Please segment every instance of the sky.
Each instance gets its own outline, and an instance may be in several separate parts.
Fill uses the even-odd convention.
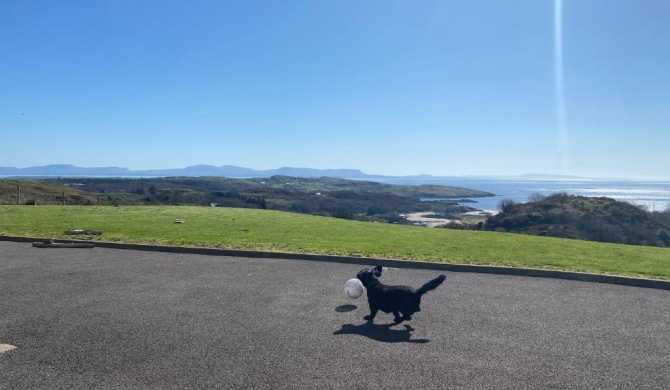
[[[532,173],[670,180],[670,2],[655,0],[285,0],[279,1],[3,0],[0,4],[0,166],[22,167],[64,163],[88,167],[111,166],[139,169],[178,168],[200,164],[268,169],[288,166],[327,169],[359,169],[368,174],[457,176],[464,175],[512,175]]]

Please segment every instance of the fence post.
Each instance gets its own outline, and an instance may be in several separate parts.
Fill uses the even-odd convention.
[[[62,195],[62,205],[65,206],[65,194],[63,190]]]
[[[17,186],[17,205],[20,205],[21,190],[20,186]]]

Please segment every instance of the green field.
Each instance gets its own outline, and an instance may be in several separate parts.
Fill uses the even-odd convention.
[[[436,229],[378,223],[361,222],[275,211],[231,208],[216,208],[189,206],[137,206],[133,207],[91,206],[0,206],[0,235],[52,238],[68,238],[66,230],[80,229],[101,230],[103,234],[99,239],[104,241],[218,248],[260,250],[284,252],[347,255],[426,261],[539,268],[670,279],[670,249],[663,248],[610,244],[506,233]],[[183,224],[174,223],[175,219],[185,219]]]

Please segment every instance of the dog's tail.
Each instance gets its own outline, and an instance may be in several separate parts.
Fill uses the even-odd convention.
[[[445,281],[446,277],[445,275],[441,275],[436,278],[428,282],[418,289],[417,291],[419,295],[422,295],[426,293],[431,290],[435,289]]]

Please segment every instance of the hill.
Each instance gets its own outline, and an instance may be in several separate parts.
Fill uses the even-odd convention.
[[[0,204],[28,204],[53,205],[62,204],[64,196],[69,202],[69,204],[91,205],[97,203],[97,197],[84,191],[54,183],[42,182],[31,180],[0,180]]]
[[[534,201],[520,204],[503,200],[501,213],[477,225],[476,229],[519,233],[596,241],[602,242],[670,247],[670,222],[664,213],[651,213],[635,205],[603,197],[597,198],[559,194],[546,197],[536,196]]]
[[[24,186],[21,204],[61,204],[62,192],[66,192],[67,204],[134,205],[192,205],[268,209],[359,220],[410,223],[399,214],[422,211],[444,213],[462,198],[493,196],[491,193],[463,188],[433,185],[410,186],[392,185],[375,182],[327,177],[317,178],[303,178],[279,175],[266,178],[237,179],[222,177],[179,177],[157,178],[73,178],[69,177],[6,181],[0,188],[0,204],[16,204],[17,186]],[[438,198],[447,200],[425,202],[421,198]]]

